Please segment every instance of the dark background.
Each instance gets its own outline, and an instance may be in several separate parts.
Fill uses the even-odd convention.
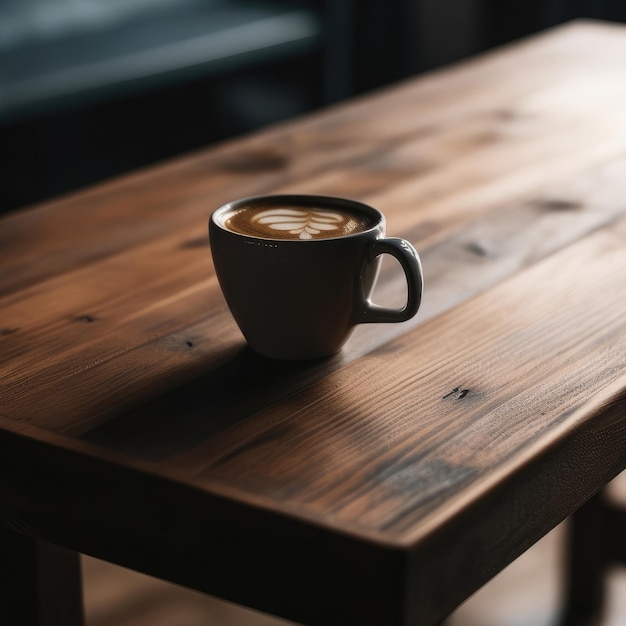
[[[273,2],[237,0],[0,0],[0,212],[49,198],[132,169],[231,137],[460,59],[551,26],[580,17],[626,21],[626,0],[310,0]]]

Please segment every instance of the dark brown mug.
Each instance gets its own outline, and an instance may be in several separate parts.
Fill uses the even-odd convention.
[[[255,351],[267,357],[299,360],[329,356],[339,352],[355,325],[362,323],[406,321],[417,313],[422,298],[423,278],[419,256],[411,244],[403,239],[385,237],[385,218],[378,210],[354,200],[316,195],[271,195],[235,200],[215,210],[209,221],[210,244],[217,277],[228,305],[245,338]],[[403,268],[408,285],[406,305],[401,309],[390,309],[373,304],[370,298],[380,266],[380,255],[386,253],[395,257]],[[242,211],[255,211],[255,220],[268,230],[264,233],[235,231],[230,224]],[[354,216],[360,225],[354,233],[333,232],[336,220],[329,211],[344,216]]]

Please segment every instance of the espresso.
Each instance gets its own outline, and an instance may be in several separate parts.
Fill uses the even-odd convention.
[[[312,206],[288,205],[253,205],[234,209],[223,218],[223,224],[227,229],[237,233],[267,239],[310,240],[336,238],[368,230],[375,225],[375,219],[364,213],[348,211],[342,208],[324,208]]]

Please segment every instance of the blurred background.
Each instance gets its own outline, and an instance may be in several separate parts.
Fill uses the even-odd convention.
[[[2,164],[0,212],[43,200],[141,166],[247,132],[460,59],[539,30],[582,16],[626,22],[626,2],[620,0],[309,0],[0,0],[0,157]]]

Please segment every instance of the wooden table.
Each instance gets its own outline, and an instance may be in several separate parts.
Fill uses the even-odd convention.
[[[0,223],[0,521],[4,530],[4,586],[20,589],[21,600],[5,592],[0,611],[28,613],[38,577],[42,604],[53,601],[52,624],[73,591],[71,573],[46,578],[51,566],[73,568],[72,554],[47,543],[86,553],[309,625],[423,625],[436,623],[626,467],[626,27],[580,22],[374,95],[4,218]],[[268,361],[250,352],[228,311],[214,277],[205,227],[212,209],[231,198],[267,192],[338,194],[364,200],[387,213],[389,234],[409,238],[422,254],[426,285],[423,309],[411,323],[359,327],[339,357],[298,364]],[[392,263],[382,275],[376,298],[388,304],[404,280]],[[23,579],[8,569],[10,552]]]

